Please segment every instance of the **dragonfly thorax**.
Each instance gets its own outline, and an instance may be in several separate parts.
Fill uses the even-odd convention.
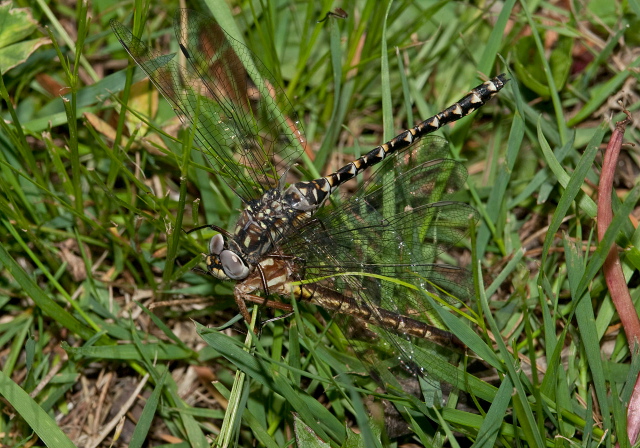
[[[266,192],[259,200],[251,201],[244,209],[235,227],[233,238],[243,254],[243,258],[254,267],[287,233],[297,225],[306,220],[309,215],[306,211],[296,209],[278,187]]]
[[[287,232],[309,219],[317,207],[307,210],[305,206],[298,208],[295,199],[298,195],[291,195],[290,188],[283,193],[280,188],[275,188],[268,191],[258,200],[249,202],[242,212],[236,224],[233,235],[216,234],[209,242],[209,253],[206,258],[207,271],[215,277],[222,280],[234,280],[238,281],[246,279],[263,258],[265,254],[269,253],[278,242],[283,239]]]
[[[280,187],[269,190],[259,199],[249,202],[243,210],[232,235],[215,234],[209,242],[209,251],[206,262],[208,272],[218,279],[239,281],[247,278],[260,262],[289,231],[307,221],[318,207],[314,202],[318,201],[317,194],[313,197],[306,183],[299,183],[290,186],[283,192]]]

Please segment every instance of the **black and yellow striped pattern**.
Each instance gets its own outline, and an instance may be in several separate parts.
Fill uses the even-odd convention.
[[[435,115],[425,120],[414,127],[403,132],[391,140],[373,149],[366,154],[341,168],[337,171],[322,178],[311,181],[295,183],[284,193],[285,201],[289,195],[291,204],[300,204],[300,210],[307,210],[319,207],[339,186],[356,176],[368,168],[383,161],[387,156],[407,148],[423,137],[439,129],[446,124],[456,121],[470,114],[482,106],[500,91],[508,80],[505,74],[500,74],[473,89],[457,102]]]

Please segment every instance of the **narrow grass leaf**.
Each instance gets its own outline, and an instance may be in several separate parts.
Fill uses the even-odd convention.
[[[558,129],[560,137],[560,142],[563,146],[568,140],[568,128],[564,116],[559,94],[559,90],[554,79],[554,71],[550,66],[545,49],[540,36],[538,23],[534,19],[525,0],[521,0],[524,7],[524,12],[531,30],[531,37],[533,38],[538,55],[543,67],[543,72],[545,75],[555,114],[556,122],[556,128]]]
[[[481,73],[488,75],[496,60],[498,52],[505,42],[503,42],[506,28],[509,23],[512,12],[517,0],[508,0],[503,4],[499,15],[492,28],[491,33],[484,46],[484,50],[479,58],[477,62],[478,70]]]
[[[558,410],[572,410],[573,406],[570,387],[570,382],[566,370],[560,367],[557,374],[557,386],[555,390],[555,401]],[[577,429],[572,422],[564,419],[561,411],[557,415],[557,424],[560,434],[568,439],[574,437],[577,431]]]
[[[177,336],[175,334],[162,320],[146,307],[141,303],[136,301],[136,303],[142,310],[153,322],[167,337],[173,341],[180,347],[185,350],[189,350],[182,340]]]
[[[59,427],[56,421],[49,416],[23,389],[14,382],[0,369],[0,393],[4,398],[47,446],[59,448],[75,448],[75,446]]]
[[[585,71],[584,78],[581,85],[586,88],[589,84],[588,83],[594,79],[597,75],[598,70],[606,63],[607,58],[611,57],[615,49],[619,45],[619,40],[625,33],[628,28],[628,24],[623,17],[619,24],[619,29],[606,41],[604,46],[597,53]],[[573,120],[576,118],[574,117],[568,121],[568,126],[573,126]],[[635,0],[633,3],[638,4]],[[639,15],[637,11],[635,15]],[[598,86],[592,90],[596,90]]]
[[[491,235],[487,226],[488,223],[494,223],[492,227],[495,229],[497,227],[495,223],[506,205],[506,193],[512,179],[513,170],[521,147],[525,129],[525,124],[520,115],[516,113],[513,119],[511,129],[508,140],[506,157],[500,167],[485,206],[487,212],[485,216],[485,225],[481,226],[477,238],[478,256],[482,258]],[[495,240],[502,240],[505,238],[501,235],[494,235]],[[516,91],[515,86],[511,90]],[[492,295],[488,291],[487,295]]]
[[[357,433],[350,429],[347,429],[347,438],[345,442],[340,448],[365,448],[368,446],[364,444],[364,441],[361,434]]]
[[[587,289],[588,286],[593,280],[604,263],[610,249],[614,244],[620,233],[629,222],[629,218],[640,197],[640,185],[636,185],[628,194],[622,206],[617,209],[616,213],[603,238],[598,245],[597,249],[590,257],[582,279],[576,290],[578,294]]]
[[[530,447],[544,448],[545,447],[540,434],[537,429],[537,427],[529,401],[522,401],[523,396],[519,394],[514,394],[513,399],[513,410],[516,420],[519,424],[519,428],[522,432],[521,438],[524,439],[525,446]]]
[[[288,351],[287,362],[293,369],[301,369],[302,361],[301,357],[300,338],[297,323],[293,322],[289,328],[288,343]],[[291,372],[292,382],[295,384],[300,384],[301,376],[300,374],[292,370]]]
[[[247,425],[260,443],[267,448],[279,448],[281,445],[278,444],[270,433],[268,429],[264,427],[256,417],[247,409],[244,410],[243,417],[244,421]]]
[[[344,429],[339,421],[314,398],[308,396],[298,389],[294,389],[290,383],[286,381],[281,374],[254,356],[240,348],[234,340],[218,332],[208,329],[197,324],[198,332],[204,340],[237,367],[243,371],[255,381],[268,387],[284,397],[287,401],[300,415],[303,420],[312,427],[317,434],[324,438],[328,437],[324,430],[315,422],[319,421],[324,426],[331,431],[332,436],[338,440],[344,439]]]
[[[3,245],[0,245],[0,261],[21,287],[24,291],[36,304],[44,313],[61,324],[70,331],[85,339],[90,338],[96,332],[83,324],[52,300],[29,276],[23,269],[9,254]]]
[[[82,113],[89,110],[95,112],[99,110],[91,106],[99,105],[114,95],[120,92],[125,88],[126,78],[126,71],[119,71],[103,78],[94,84],[80,88],[76,94],[76,104],[79,112]],[[41,132],[49,128],[64,124],[54,121],[48,122],[45,120],[65,115],[62,97],[58,97],[53,99],[40,109],[37,117],[23,124],[26,129],[33,133]],[[146,78],[146,75],[143,70],[135,67],[132,83],[136,83]]]
[[[333,105],[331,113],[331,117],[327,126],[327,134],[323,137],[323,142],[320,148],[316,153],[313,167],[315,171],[311,173],[312,175],[323,168],[328,158],[335,149],[334,145],[340,130],[340,125],[344,119],[344,108],[343,104],[344,98],[342,90],[342,51],[340,31],[336,20],[329,17],[328,22],[330,37],[330,55],[333,79]]]
[[[329,448],[330,444],[324,441],[314,433],[313,429],[311,428],[302,421],[297,414],[294,414],[294,431],[296,436],[296,440],[297,446],[301,447],[318,448]]]
[[[233,443],[237,443],[240,433],[243,413],[246,410],[249,390],[249,383],[247,380],[247,375],[241,370],[237,370],[230,394],[229,393],[228,403],[223,422],[220,428],[220,433],[215,443],[222,448],[226,448]],[[254,307],[250,323],[243,347],[244,352],[249,352],[253,340],[255,336],[253,332],[258,316],[258,308]]]
[[[502,357],[504,367],[514,386],[515,392],[513,399],[514,409],[521,424],[525,432],[525,438],[528,442],[530,446],[534,446],[542,448],[544,445],[540,432],[535,430],[536,426],[535,418],[527,397],[528,396],[520,379],[520,368],[516,366],[509,350],[508,350],[502,337],[495,336],[498,348],[498,352]],[[490,310],[487,299],[482,290],[480,292],[481,298],[480,303],[490,330],[496,335],[501,334],[497,324]]]
[[[165,369],[162,375],[158,380],[153,391],[147,400],[143,410],[136,425],[129,444],[129,448],[141,448],[147,439],[149,431],[156,413],[164,387],[166,379],[169,373],[169,370]]]
[[[387,28],[388,16],[393,2],[388,1],[386,5],[386,10],[383,23],[381,39],[381,51],[380,55],[381,73],[382,106],[383,114],[383,130],[384,128],[383,138],[386,141],[393,137],[394,131],[393,108],[391,94],[388,53],[387,40]]]
[[[607,127],[603,123],[594,134],[586,150],[570,178],[566,172],[558,162],[547,142],[540,126],[540,122],[538,122],[538,135],[539,141],[547,162],[565,190],[558,204],[548,229],[543,248],[542,263],[544,265],[546,261],[546,256],[553,241],[556,233],[563,221],[574,200],[578,194],[581,194],[579,204],[582,210],[592,217],[596,215],[596,206],[594,202],[581,192],[581,188],[588,171],[592,169],[592,165]]]
[[[609,379],[605,377],[600,348],[600,342],[597,338],[597,333],[595,325],[595,317],[589,292],[578,289],[584,274],[584,260],[576,247],[565,239],[565,253],[567,260],[567,269],[570,286],[575,307],[575,313],[583,345],[588,362],[588,366],[592,376],[596,394],[603,416],[609,416],[609,405],[606,384]],[[611,430],[611,423],[608,418],[604,418],[602,422],[605,430]]]
[[[349,384],[347,388],[351,399],[351,404],[356,417],[356,421],[361,432],[362,441],[366,447],[378,448],[382,448],[380,441],[380,434],[374,434],[375,425],[370,421],[370,417],[365,409],[362,399],[358,392]],[[351,431],[347,430],[348,435]]]
[[[566,124],[571,127],[578,125],[581,122],[589,117],[607,101],[619,91],[623,83],[627,80],[630,75],[629,69],[619,72],[608,81],[590,90],[591,97],[587,103],[585,103],[581,110]],[[640,64],[640,58],[638,58],[628,66],[629,68],[636,67]]]
[[[508,406],[511,402],[511,395],[513,391],[513,384],[508,377],[505,377],[501,384],[495,397],[488,411],[478,432],[473,448],[477,448],[492,447],[496,446],[496,441],[499,436],[504,417],[507,413]]]
[[[316,433],[325,440],[328,440],[330,434],[332,438],[342,443],[345,437],[345,429],[341,423],[331,414],[314,398],[301,393],[293,388],[289,382],[278,372],[274,370],[273,375],[275,390],[285,398],[289,404]],[[325,431],[324,427],[328,430],[329,434]]]
[[[615,432],[618,436],[617,441],[616,448],[631,448],[632,444],[629,438],[628,428],[629,418],[628,420],[629,409],[628,407],[624,407],[619,395],[619,390],[615,387],[611,387],[612,415],[612,422],[615,427]],[[637,439],[636,442],[633,446],[638,447]]]
[[[178,251],[179,242],[183,239],[182,226],[187,197],[187,179],[186,174],[188,162],[188,158],[184,157],[181,166],[181,171],[179,193],[177,212],[176,217],[171,229],[168,233],[167,253],[165,267],[163,271],[163,281],[164,285],[168,285],[169,281],[172,277],[173,270]],[[196,130],[192,127],[189,133],[189,138],[185,139],[185,143],[183,147],[184,154],[190,154],[191,144]]]
[[[86,347],[69,347],[68,353],[90,359],[138,360],[140,359],[140,353],[138,349],[135,345],[123,345],[111,346],[98,345]],[[193,357],[193,352],[171,344],[157,343],[146,343],[145,347],[151,359],[164,360],[175,360],[188,359]]]
[[[495,278],[491,284],[487,288],[485,292],[486,296],[490,297],[497,292],[500,287],[502,286],[509,276],[511,276],[518,267],[522,259],[526,253],[526,250],[523,248],[519,248],[516,252],[512,254],[510,259],[506,266],[501,271]]]
[[[79,62],[83,69],[87,71],[93,81],[98,81],[100,77],[97,74],[90,63],[82,53],[82,45],[81,45],[84,39],[82,37],[78,43],[78,37],[72,38],[67,32],[65,27],[60,22],[49,7],[48,4],[41,0],[36,0],[36,2],[47,17],[53,27],[59,35],[65,44],[76,56],[78,58],[76,62]],[[87,18],[86,14],[79,16]],[[80,49],[75,45],[80,43]]]
[[[236,21],[227,2],[223,0],[204,0],[207,7],[221,28],[237,41],[244,44],[243,36],[239,29]]]
[[[24,322],[17,326],[15,334],[11,341],[11,348],[8,355],[5,358],[2,369],[6,375],[11,375],[21,353],[21,349],[25,344],[24,340],[31,341],[26,337],[31,329],[29,325],[32,323],[32,319],[28,319]]]

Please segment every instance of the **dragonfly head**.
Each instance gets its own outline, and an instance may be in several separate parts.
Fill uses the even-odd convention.
[[[243,280],[249,275],[250,269],[242,258],[235,252],[229,248],[229,245],[222,234],[216,234],[211,239],[209,245],[209,254],[206,259],[207,270],[215,277],[222,280]]]

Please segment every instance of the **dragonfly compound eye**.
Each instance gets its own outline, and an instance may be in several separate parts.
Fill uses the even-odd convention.
[[[249,269],[241,258],[230,250],[223,250],[220,254],[220,260],[225,273],[230,278],[234,280],[242,280],[246,278],[249,273]]]
[[[217,234],[211,238],[209,245],[209,253],[212,255],[217,255],[219,256],[223,250],[224,246],[224,239],[222,235],[221,234]]]

